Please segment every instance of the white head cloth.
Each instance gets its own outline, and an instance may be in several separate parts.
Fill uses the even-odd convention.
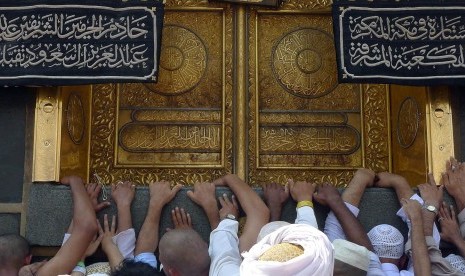
[[[333,246],[325,234],[317,229],[311,226],[303,224],[292,224],[280,228],[264,237],[247,252],[243,252],[244,261],[241,263],[240,270],[241,275],[295,275],[297,276],[320,275],[324,276],[333,274],[334,262],[334,250]],[[280,243],[290,243],[302,246],[304,250],[303,254],[286,262],[270,261],[262,261],[258,260],[261,255],[273,246]]]

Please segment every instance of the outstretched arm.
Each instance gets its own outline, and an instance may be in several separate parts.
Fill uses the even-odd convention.
[[[259,233],[262,227],[269,222],[270,212],[269,210],[261,198],[254,192],[252,188],[248,185],[236,175],[230,174],[214,181],[215,185],[225,185],[229,187],[235,195],[247,217],[243,232],[239,240],[239,244],[240,252],[247,251],[255,244]]]
[[[357,170],[354,176],[348,185],[344,190],[342,194],[342,198],[344,202],[351,204],[353,206],[358,207],[366,188],[373,186],[375,178],[375,174],[372,170],[363,168]]]
[[[318,226],[314,212],[313,207],[313,195],[315,191],[315,184],[309,182],[303,181],[299,181],[295,182],[291,179],[289,179],[288,184],[291,196],[297,203],[296,209],[297,215],[295,223],[302,224],[306,224],[318,228]]]
[[[178,184],[172,190],[170,187],[170,183],[166,181],[159,182],[154,182],[150,183],[150,199],[147,214],[138,236],[135,251],[135,255],[142,253],[153,253],[158,246],[159,238],[159,227],[161,212],[164,205],[171,201],[179,190],[181,189],[182,185]]]
[[[374,250],[365,230],[361,224],[358,220],[345,204],[336,188],[330,184],[327,183],[320,186],[317,193],[314,198],[317,202],[321,204],[329,207],[336,217],[341,226],[344,233],[347,239],[348,240],[356,244],[363,246],[372,252]],[[326,233],[326,227],[325,228]]]
[[[127,181],[123,182],[121,181],[116,184],[112,184],[111,189],[112,198],[113,198],[117,206],[118,222],[117,233],[119,233],[132,228],[131,205],[135,195],[135,187],[134,183]]]
[[[215,184],[207,182],[201,183],[194,183],[194,191],[188,191],[187,194],[188,197],[197,204],[202,207],[202,208],[206,214],[210,224],[212,230],[216,229],[219,223],[219,213],[218,204],[216,200],[215,189]]]
[[[461,256],[465,258],[465,241],[462,237],[460,231],[457,221],[455,211],[453,206],[447,206],[444,201],[439,211],[439,222],[441,225],[441,234],[440,232],[441,239],[451,243],[455,245],[459,252]],[[450,212],[449,210],[450,207]]]
[[[275,183],[271,183],[263,185],[263,189],[264,199],[266,204],[270,211],[270,221],[279,221],[281,216],[283,204],[289,199],[289,187],[287,183],[284,187],[282,185]]]
[[[420,204],[416,200],[406,199],[402,199],[401,202],[404,210],[411,222],[411,231],[410,235],[411,245],[411,257],[413,261],[414,271],[414,275],[431,275],[431,264],[425,239],[422,217],[422,213]]]
[[[116,222],[115,216],[112,217],[111,225],[108,221],[108,216],[106,213],[104,216],[104,229],[102,229],[100,225],[99,229],[100,233],[103,237],[102,242],[102,248],[107,256],[111,270],[115,270],[120,265],[124,258],[123,257],[117,246],[113,241],[113,237],[115,236],[116,232],[115,226]]]
[[[71,236],[52,259],[46,263],[38,270],[37,274],[46,276],[51,275],[67,274],[71,272],[85,252],[98,229],[96,216],[90,200],[81,178],[76,176],[71,176],[62,178],[61,183],[65,184],[70,186],[72,192],[73,202],[73,231]]]
[[[377,174],[378,178],[378,180],[375,184],[375,186],[382,188],[393,188],[395,191],[399,201],[400,203],[402,199],[408,199],[414,194],[406,179],[402,176],[386,172],[382,172]]]

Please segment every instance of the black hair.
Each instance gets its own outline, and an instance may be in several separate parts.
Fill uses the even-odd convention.
[[[116,270],[111,273],[111,276],[135,276],[133,275],[142,276],[165,275],[161,272],[157,271],[157,269],[144,262],[136,261],[129,259],[125,259]]]

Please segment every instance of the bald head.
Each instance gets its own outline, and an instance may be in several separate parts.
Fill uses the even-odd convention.
[[[27,240],[21,236],[16,234],[7,234],[5,235],[0,235],[0,268],[11,268],[19,270],[23,265],[26,265],[30,255],[30,249],[29,244]]]
[[[208,275],[210,263],[210,258],[208,252],[208,245],[194,229],[175,229],[166,233],[160,240],[159,245],[160,260],[168,274],[168,275],[173,274],[169,272],[170,269],[174,270],[181,275]]]

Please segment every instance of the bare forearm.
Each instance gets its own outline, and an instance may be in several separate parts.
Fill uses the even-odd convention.
[[[107,256],[111,270],[113,271],[120,265],[123,260],[123,257],[117,246],[113,243],[106,245],[104,249],[105,253]]]
[[[435,218],[436,217],[435,213],[431,212],[427,210],[422,210],[423,227],[423,231],[425,236],[432,236],[433,234],[433,229]]]
[[[281,217],[282,209],[282,207],[280,206],[269,206],[270,214],[270,221],[279,221]]]
[[[126,230],[132,228],[132,220],[130,208],[132,206],[128,205],[123,205],[125,206],[118,206],[118,232],[121,232]]]
[[[431,275],[431,264],[426,243],[425,236],[422,219],[415,219],[411,220],[412,226],[411,232],[412,258],[414,267],[414,271],[415,275]]]
[[[455,246],[456,246],[459,253],[464,259],[465,257],[465,242],[460,236],[459,239],[458,239],[454,241],[453,242]]]
[[[159,232],[159,227],[161,212],[163,207],[158,204],[151,204],[149,208],[145,219],[140,231],[137,241],[135,249],[135,255],[145,252],[154,252],[158,246]]]
[[[92,206],[91,202],[88,196],[84,186],[80,183],[71,182],[69,185],[71,187],[73,200],[73,231],[76,231],[77,229],[85,231],[89,231],[89,243],[94,233],[97,229],[97,225],[95,213]]]
[[[261,198],[257,195],[253,189],[237,176],[232,174],[223,177],[223,180],[236,196],[240,203],[242,208],[247,215],[247,216],[252,215],[256,213],[261,214],[268,214],[267,221],[269,218],[269,211],[267,207]]]
[[[347,207],[342,200],[337,200],[339,201],[334,201],[330,203],[330,207],[333,212],[337,218],[348,240],[359,245],[367,248],[368,250],[373,251],[373,248],[364,228],[358,220]]]
[[[210,225],[212,230],[216,229],[220,221],[218,209],[215,205],[215,207],[209,208],[204,208],[204,210],[206,214]]]
[[[414,194],[412,190],[407,181],[403,178],[401,179],[399,179],[395,184],[394,182],[393,187],[395,191],[398,198],[399,202],[403,199],[408,199]]]

